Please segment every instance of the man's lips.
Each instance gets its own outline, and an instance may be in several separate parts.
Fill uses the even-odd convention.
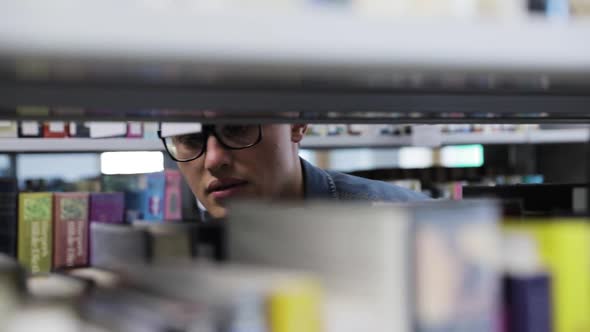
[[[219,199],[227,198],[236,194],[242,187],[248,183],[247,181],[235,178],[227,178],[223,179],[218,179],[211,181],[207,187],[207,193],[211,194],[214,198]]]

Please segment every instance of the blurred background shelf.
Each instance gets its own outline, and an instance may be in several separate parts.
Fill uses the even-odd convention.
[[[0,152],[89,152],[112,151],[163,151],[163,144],[157,139],[109,138],[98,139],[84,138],[0,138]],[[577,128],[573,129],[557,129],[535,130],[524,132],[463,133],[441,134],[440,145],[477,144],[491,145],[514,144],[546,144],[569,143],[585,143],[590,141],[590,129]],[[301,144],[301,148],[308,149],[373,148],[391,148],[407,146],[424,146],[414,142],[410,136],[390,136],[343,135],[339,136],[306,136]]]
[[[546,143],[548,144],[555,143],[584,143],[590,141],[590,129],[576,128],[574,129],[552,129],[534,130],[523,132],[505,132],[483,133],[458,133],[448,134],[443,136],[443,144],[471,144],[475,143],[480,144],[540,144]]]

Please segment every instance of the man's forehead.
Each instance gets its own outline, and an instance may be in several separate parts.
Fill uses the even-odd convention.
[[[281,123],[287,123],[287,119],[296,119],[300,117],[300,112],[275,112],[263,111],[257,112],[231,111],[207,110],[201,112],[202,117],[199,122],[162,122],[160,128],[162,137],[167,137],[186,134],[199,133],[203,131],[204,126],[228,124],[235,125],[258,124],[265,122],[269,119],[277,120],[284,117],[285,121]],[[239,121],[244,118],[247,121]],[[273,123],[279,123],[275,121]]]

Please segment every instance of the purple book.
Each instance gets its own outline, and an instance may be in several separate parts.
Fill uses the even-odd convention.
[[[540,273],[535,275],[519,277],[513,276],[508,276],[504,278],[503,283],[505,314],[505,332],[552,332],[552,318],[551,278],[548,274]]]
[[[90,196],[90,222],[115,223],[119,224],[124,222],[124,218],[125,200],[123,192],[114,192],[112,193],[92,193]]]

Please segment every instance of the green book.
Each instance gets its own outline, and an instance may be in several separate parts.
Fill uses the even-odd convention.
[[[52,193],[19,193],[19,207],[18,220],[19,224],[18,235],[18,261],[25,266],[32,274],[50,272],[52,265],[52,252],[53,248],[52,243]]]

